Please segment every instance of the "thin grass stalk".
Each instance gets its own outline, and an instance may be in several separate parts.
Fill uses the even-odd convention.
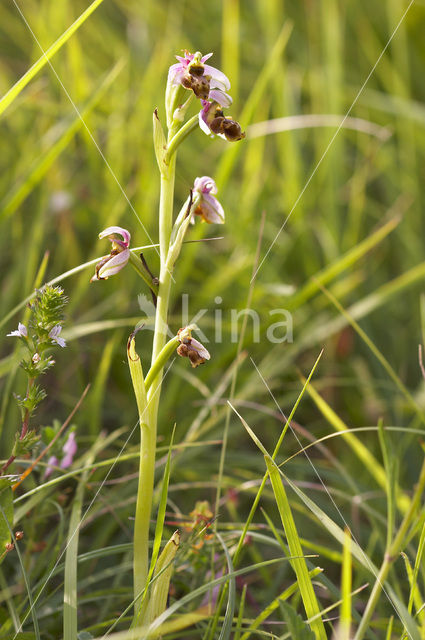
[[[354,640],[362,640],[368,628],[370,620],[381,595],[383,585],[395,560],[404,546],[408,532],[419,507],[422,495],[425,488],[425,461],[424,459],[419,479],[410,507],[404,518],[396,535],[392,543],[387,550],[367,604],[360,624],[355,635]]]

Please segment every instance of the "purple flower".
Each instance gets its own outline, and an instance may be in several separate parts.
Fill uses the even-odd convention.
[[[27,329],[25,325],[19,322],[18,325],[18,329],[6,335],[9,337],[9,336],[14,337],[14,336],[18,337],[27,338],[28,334],[28,333]]]
[[[77,444],[75,438],[75,433],[72,431],[69,435],[67,440],[63,447],[63,451],[65,455],[62,460],[60,465],[62,469],[68,468],[72,465],[74,456],[77,451]]]
[[[217,69],[204,63],[214,54],[210,53],[204,56],[199,52],[193,54],[185,50],[183,57],[177,56],[178,63],[171,66],[169,70],[168,81],[169,85],[181,85],[185,88],[193,91],[197,98],[208,99],[211,90],[217,89],[224,92],[230,89],[230,81],[224,73]]]
[[[177,334],[180,341],[180,344],[176,352],[182,357],[188,357],[191,363],[191,366],[194,368],[210,359],[210,354],[201,343],[192,337],[191,332],[191,326],[180,329]]]
[[[50,331],[48,335],[48,336],[54,343],[58,344],[62,348],[66,346],[66,340],[58,336],[60,334],[62,330],[62,326],[58,324],[53,327]]]
[[[230,106],[230,104],[224,104],[220,103],[220,96],[218,99],[211,102],[207,100],[201,100],[202,108],[199,114],[199,126],[203,132],[210,136],[217,135],[228,141],[237,141],[245,138],[245,132],[243,132],[239,123],[228,116],[224,116],[222,107]],[[223,96],[228,96],[222,92],[221,100],[223,103]],[[211,92],[210,95],[215,92]]]
[[[95,275],[91,278],[91,282],[98,280],[104,280],[120,271],[127,263],[130,257],[130,252],[129,248],[131,237],[129,231],[117,226],[110,226],[98,235],[100,239],[108,237],[112,244],[111,251],[109,255],[102,258],[97,264],[95,270]],[[116,234],[122,235],[122,239],[118,238]]]
[[[60,464],[56,456],[51,456],[48,460],[46,469],[44,475],[44,479],[46,479],[53,473],[54,467],[56,467]]]
[[[193,191],[196,199],[197,194],[199,198],[199,202],[194,212],[194,216],[197,215],[201,216],[202,220],[210,224],[223,224],[225,220],[225,215],[221,204],[213,194],[217,194],[217,188],[213,179],[207,176],[202,176],[195,179]]]

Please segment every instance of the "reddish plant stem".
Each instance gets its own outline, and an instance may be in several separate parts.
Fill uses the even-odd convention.
[[[23,419],[21,428],[21,432],[19,438],[21,440],[24,438],[28,431],[29,421],[30,417],[30,413],[29,409],[26,409]],[[14,461],[17,456],[11,455],[9,459],[8,459],[0,470],[0,474],[2,475]],[[29,392],[35,382],[35,378],[29,378],[28,383],[26,396],[28,399]]]

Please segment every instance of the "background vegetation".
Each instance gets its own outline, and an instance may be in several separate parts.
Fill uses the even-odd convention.
[[[105,0],[19,93],[0,103],[0,260],[2,277],[1,458],[8,458],[20,417],[12,394],[23,391],[16,344],[5,336],[24,314],[13,310],[32,292],[39,276],[44,283],[108,251],[96,234],[114,223],[131,230],[133,246],[157,243],[158,176],[152,144],[152,110],[157,107],[162,118],[167,69],[181,49],[214,51],[213,63],[231,77],[233,113],[247,130],[247,139],[232,146],[196,131],[178,153],[176,211],[197,176],[215,177],[227,219],[224,227],[196,226],[191,239],[224,237],[185,245],[175,276],[172,329],[181,327],[181,293],[189,293],[190,312],[209,309],[198,323],[210,340],[211,362],[192,373],[184,361],[175,361],[166,377],[161,407],[159,451],[166,453],[174,423],[176,448],[171,471],[166,538],[201,500],[208,500],[216,518],[213,525],[232,553],[266,468],[262,455],[227,402],[228,398],[271,453],[321,349],[325,349],[277,457],[285,475],[343,530],[347,524],[369,561],[381,565],[392,519],[399,525],[418,479],[423,458],[424,387],[417,356],[425,325],[420,303],[425,273],[423,200],[425,142],[423,0],[349,1],[228,0],[214,3],[123,0]],[[34,419],[41,426],[64,421],[90,382],[91,388],[74,419],[80,452],[71,471],[45,486],[42,463],[16,493],[16,527],[25,531],[19,554],[10,552],[0,570],[0,635],[13,638],[34,597],[38,632],[30,615],[22,627],[27,637],[62,638],[65,545],[77,487],[85,486],[78,554],[78,629],[101,638],[131,602],[131,544],[136,488],[138,430],[125,354],[126,337],[141,318],[138,295],[147,293],[129,268],[107,282],[90,284],[91,266],[61,282],[70,301],[64,333],[69,346],[55,354],[56,365],[43,382],[49,395]],[[88,1],[10,0],[0,3],[0,94],[4,96],[28,69],[88,7]],[[282,557],[282,526],[271,485],[267,485],[239,566],[259,565],[236,579],[234,638],[296,579],[288,561],[264,566],[263,561]],[[305,554],[320,554],[308,562],[325,570],[314,579],[321,609],[337,605],[324,615],[329,638],[340,614],[342,543],[294,491],[286,489]],[[388,577],[395,595],[407,608],[411,594],[413,619],[423,634],[424,567],[419,554],[424,512],[420,510],[404,543],[405,561],[398,556]],[[177,560],[171,603],[211,580],[211,548],[218,555],[214,574],[225,555],[216,538],[195,549],[192,533],[183,527],[183,549]],[[404,630],[399,614],[384,593],[367,632],[369,638],[400,638]],[[357,625],[375,580],[373,572],[353,554],[352,590],[369,584],[352,599],[353,626]],[[246,308],[248,295],[261,320],[261,342],[255,342],[250,319],[239,346],[230,333],[230,309]],[[272,309],[285,308],[293,313],[294,342],[272,345],[265,339]],[[187,629],[164,637],[219,638],[225,607],[219,621],[210,616]],[[277,608],[251,637],[286,637],[288,612]],[[142,361],[148,361],[151,334],[142,332],[137,340]],[[219,307],[223,315],[223,339],[214,343],[214,317]],[[144,254],[153,272],[158,270],[156,251],[147,248]],[[298,590],[289,602],[306,619]],[[201,597],[180,609],[177,616],[200,606]],[[260,269],[251,283],[260,237]],[[305,454],[300,449],[332,434]],[[127,628],[125,615],[113,631]],[[91,455],[91,471],[80,474]],[[409,582],[408,567],[419,569]],[[387,428],[379,438],[378,421]]]

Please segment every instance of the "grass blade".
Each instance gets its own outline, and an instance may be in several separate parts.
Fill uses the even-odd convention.
[[[75,497],[73,501],[68,533],[65,561],[64,586],[64,600],[63,623],[64,640],[73,640],[77,639],[78,627],[77,604],[77,568],[79,536],[79,531],[81,524],[81,518],[84,494],[87,481],[90,471],[90,467],[94,460],[96,453],[96,440],[95,445],[89,453],[86,459],[84,471],[80,478]]]
[[[235,607],[236,593],[236,586],[235,577],[232,575],[234,571],[232,561],[228,549],[219,533],[215,533],[224,551],[228,568],[228,575],[231,576],[227,584],[229,585],[228,592],[228,600],[223,624],[219,636],[219,640],[229,640],[231,632]]]
[[[13,214],[32,191],[35,187],[43,178],[62,152],[66,149],[76,134],[84,125],[85,120],[102,98],[107,90],[112,84],[122,69],[122,62],[118,62],[107,75],[79,114],[70,121],[54,142],[46,151],[39,160],[37,160],[28,173],[17,185],[0,205],[0,220],[4,220]],[[50,131],[46,134],[46,138],[51,138]]]
[[[342,432],[342,436],[346,441],[365,467],[374,478],[378,485],[385,490],[387,489],[387,478],[385,470],[376,458],[357,436],[349,432],[349,428],[315,389],[312,385],[309,385],[307,391],[322,414],[328,421],[335,430]],[[407,511],[409,504],[409,500],[407,496],[400,493],[397,497],[397,504],[402,514]]]
[[[350,634],[352,618],[351,613],[352,564],[351,551],[351,536],[350,531],[346,527],[345,532],[343,550],[343,555],[342,572],[341,585],[342,601],[340,609],[340,620],[338,640],[350,640],[351,635]]]
[[[265,620],[278,608],[281,602],[286,600],[293,595],[299,590],[299,586],[298,582],[294,582],[291,586],[287,588],[268,605],[250,624],[249,630],[242,635],[241,640],[247,640],[259,626]],[[309,571],[310,578],[312,579],[323,571],[318,567]]]
[[[311,623],[311,628],[314,633],[316,638],[320,640],[326,640],[327,636],[320,614],[320,608],[313,587],[310,575],[303,555],[303,551],[289,503],[278,469],[270,456],[266,454],[265,459],[275,498],[287,539],[288,545],[292,556],[299,556],[290,561],[295,572],[300,592],[308,619],[318,616]]]
[[[61,48],[78,29],[104,0],[94,0],[92,3],[74,22],[42,55],[31,67],[0,100],[0,115],[5,111],[10,104],[18,97],[21,92],[27,85],[51,59]]]

